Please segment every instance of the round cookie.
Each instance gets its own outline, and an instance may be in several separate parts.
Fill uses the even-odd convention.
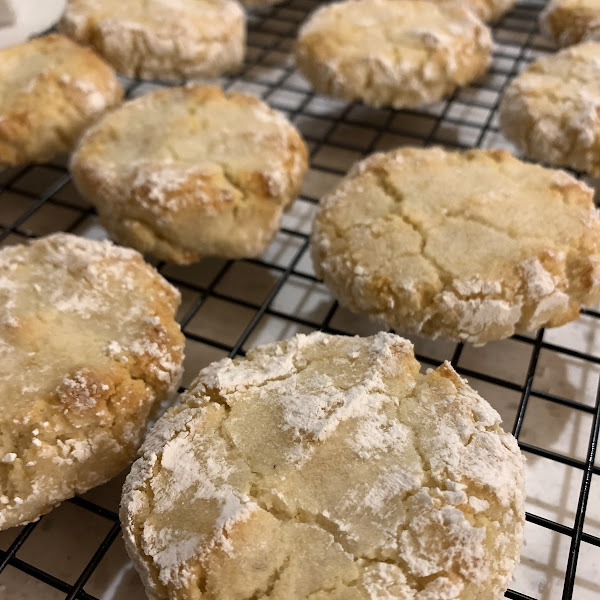
[[[584,41],[600,40],[600,4],[595,0],[550,0],[540,15],[539,22],[541,32],[561,47],[572,45]]]
[[[497,20],[512,8],[515,4],[517,0],[463,0],[468,7],[481,19],[486,22],[493,22]],[[443,3],[448,2],[448,0],[433,0],[439,3]]]
[[[196,77],[213,77],[239,68],[243,62],[245,50],[245,18],[243,10],[235,0],[68,0],[67,7],[59,24],[60,31],[80,42],[89,44],[120,73],[130,76],[168,80]]]
[[[464,85],[481,75],[489,64],[492,41],[489,30],[466,6],[455,2],[438,3],[421,0],[348,0],[319,7],[299,31],[295,52],[297,65],[317,91],[348,100],[360,100],[373,106],[390,105],[396,108],[411,107],[435,101],[451,93],[458,86]]]
[[[321,200],[313,226],[312,253],[315,270],[342,303],[354,311],[365,313],[392,328],[478,344],[539,328],[557,326],[577,318],[580,305],[594,303],[600,295],[600,215],[593,205],[593,190],[565,173],[522,162],[502,150],[473,150],[461,153],[434,148],[424,149],[404,148],[385,154],[376,154],[358,164],[336,188]]]
[[[101,114],[121,101],[123,92],[113,71],[91,51],[76,44],[61,35],[51,34],[0,50],[0,166],[13,166],[48,160],[58,153],[70,151],[82,132]]]
[[[120,513],[126,546],[152,600],[207,598],[235,598],[239,600],[370,600],[376,598],[434,600],[499,600],[506,589],[520,552],[524,520],[523,460],[514,438],[500,429],[500,416],[446,363],[422,376],[409,341],[385,332],[369,338],[333,336],[318,332],[250,350],[246,359],[224,359],[203,369],[177,407],[166,413],[146,439],[124,487]]]
[[[97,207],[101,221],[115,240],[162,259],[180,263],[195,262],[205,255],[244,257],[260,254],[275,235],[284,209],[295,199],[307,168],[307,151],[298,133],[284,117],[253,96],[237,93],[226,94],[217,87],[190,86],[159,90],[130,102],[108,115],[86,133],[72,157],[71,169],[75,183],[84,196]]]
[[[36,519],[62,501],[102,483],[116,475],[133,460],[141,442],[150,413],[173,392],[180,376],[184,339],[173,317],[181,296],[135,251],[66,234],[57,234],[22,245],[6,247],[0,251],[0,399],[0,530]]]
[[[499,108],[500,125],[502,132],[521,151],[530,158],[550,165],[568,167],[600,176],[600,119],[598,115],[600,104],[600,42],[589,42],[560,51],[553,55],[536,60],[514,79],[506,89]]]

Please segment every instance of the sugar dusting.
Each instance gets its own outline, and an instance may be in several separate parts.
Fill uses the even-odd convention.
[[[478,585],[487,579],[490,560],[484,547],[486,528],[474,524],[465,515],[487,514],[491,507],[506,506],[502,519],[522,519],[522,462],[514,439],[498,430],[499,415],[461,380],[448,364],[426,376],[404,372],[400,357],[412,357],[411,343],[384,332],[370,338],[339,338],[319,332],[251,350],[245,359],[217,361],[202,371],[179,409],[162,418],[144,443],[143,456],[134,466],[126,482],[123,503],[124,530],[129,550],[136,557],[139,544],[151,561],[144,568],[153,569],[160,583],[184,590],[192,581],[196,568],[204,568],[209,555],[217,547],[234,558],[241,542],[236,526],[269,507],[260,505],[242,482],[249,476],[260,490],[260,472],[250,474],[234,438],[218,432],[224,421],[209,421],[215,413],[226,419],[227,411],[252,398],[279,419],[281,431],[286,433],[282,456],[277,456],[278,468],[312,477],[321,472],[324,498],[329,494],[329,465],[314,465],[314,449],[340,443],[355,457],[357,473],[368,463],[377,475],[371,482],[349,481],[338,502],[318,510],[321,518],[353,544],[361,544],[368,531],[381,532],[386,541],[376,550],[391,558],[399,553],[403,558],[397,565],[367,560],[359,583],[373,599],[415,593],[405,578],[404,565],[409,565],[412,575],[429,578],[423,597],[433,600],[461,590],[465,581]],[[286,507],[301,501],[285,485],[286,477],[269,479],[268,496]],[[390,392],[397,377],[405,377],[400,397]],[[400,420],[398,410],[406,403],[413,403],[407,421]],[[354,380],[339,374],[351,366],[362,375]],[[427,428],[414,414],[426,405]],[[193,518],[194,511],[211,518],[203,526]],[[436,377],[445,379],[445,393],[437,390]],[[443,574],[456,571],[461,577],[453,583]],[[153,509],[138,523],[150,501]],[[312,496],[315,509],[321,500]],[[178,527],[169,524],[169,514]],[[165,525],[158,528],[156,518]]]
[[[420,103],[433,101],[440,96],[441,83],[461,81],[469,58],[489,55],[492,44],[490,32],[472,11],[455,3],[432,3],[417,1],[405,2],[400,6],[388,0],[337,2],[318,8],[299,30],[297,55],[302,69],[306,65],[306,72],[317,86],[330,88],[330,93],[343,97],[368,97],[370,105],[382,102],[376,93],[370,94],[371,90],[392,88],[399,99],[397,108],[403,108],[405,96],[419,98]],[[372,80],[368,90],[353,80],[357,70],[362,70],[362,77],[357,78],[358,83],[368,76]],[[392,93],[386,104],[394,104],[395,98]],[[467,58],[465,40],[471,41]],[[381,33],[377,36],[372,35],[375,28]]]
[[[82,173],[89,162],[111,191],[102,193],[106,214],[114,211],[126,215],[135,208],[135,219],[145,215],[141,220],[167,232],[166,238],[192,249],[199,244],[205,250],[205,241],[194,239],[190,232],[181,239],[179,229],[190,230],[190,221],[214,216],[217,229],[220,219],[231,226],[230,218],[238,224],[242,233],[249,224],[240,220],[245,204],[268,202],[268,210],[256,210],[264,222],[258,231],[248,232],[249,240],[258,236],[263,229],[265,239],[274,231],[281,217],[281,210],[292,200],[306,169],[306,156],[297,132],[286,118],[255,98],[235,93],[227,95],[215,89],[213,94],[207,94],[204,86],[190,85],[151,93],[127,103],[88,131],[72,161]],[[131,120],[152,120],[154,114],[159,125],[144,131],[144,138],[106,135],[109,131],[120,130]]]
[[[218,513],[212,531],[208,534],[192,533],[186,534],[185,528],[157,528],[149,523],[143,527],[143,547],[160,569],[160,579],[163,584],[186,581],[190,575],[185,563],[191,558],[205,555],[217,544],[226,554],[234,551],[228,536],[234,526],[249,519],[260,507],[247,496],[235,488],[229,481],[236,469],[228,462],[223,442],[211,445],[192,429],[181,432],[165,444],[159,457],[153,453],[149,457],[151,464],[160,463],[162,480],[160,484],[151,482],[154,510],[161,515],[172,510],[183,500],[191,504],[198,500],[215,501],[218,506]],[[140,505],[138,499],[134,494],[129,502],[131,510]],[[204,411],[200,411],[200,423]]]
[[[101,474],[107,465],[95,466],[100,446],[106,463],[123,459],[139,441],[140,430],[135,418],[113,432],[112,404],[117,409],[132,398],[127,410],[148,410],[155,397],[163,398],[177,384],[181,368],[181,349],[170,330],[168,314],[174,314],[180,294],[157,274],[135,251],[118,247],[107,241],[97,242],[66,234],[56,234],[22,245],[6,247],[0,251],[0,323],[13,324],[0,328],[0,354],[4,345],[9,349],[3,359],[10,368],[0,376],[0,386],[4,397],[14,397],[19,401],[4,407],[4,419],[0,427],[10,432],[4,454],[6,465],[19,464],[33,469],[41,458],[66,469],[60,481],[48,477],[36,493],[30,491],[27,479],[13,478],[14,491],[9,495],[0,484],[0,493],[8,498],[2,519],[36,518],[29,511],[41,507],[37,493],[56,502],[72,496],[76,464],[87,471],[85,480],[94,481],[96,467]],[[141,388],[123,390],[120,385],[134,377],[143,381]]]
[[[90,0],[68,4],[61,22],[62,29],[76,40],[89,43],[93,39],[100,39],[110,59],[128,57],[124,62],[126,75],[135,75],[148,78],[162,75],[171,78],[202,76],[210,76],[238,65],[243,57],[243,27],[245,22],[243,9],[238,3],[231,0],[151,0],[147,2],[121,2],[113,0],[100,3]]]

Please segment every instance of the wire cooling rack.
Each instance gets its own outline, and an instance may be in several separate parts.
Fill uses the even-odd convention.
[[[300,197],[286,216],[277,238],[260,259],[237,261],[208,259],[188,268],[158,263],[159,271],[182,291],[183,302],[178,316],[186,338],[186,386],[204,364],[224,356],[241,354],[254,345],[317,329],[335,333],[373,333],[377,327],[339,307],[313,272],[308,252],[310,225],[318,198],[335,184],[353,162],[374,151],[405,145],[442,145],[462,148],[507,146],[497,129],[497,105],[505,84],[530,60],[551,50],[537,31],[537,16],[544,2],[522,2],[493,27],[495,45],[493,66],[479,82],[456,92],[450,99],[419,110],[401,111],[372,109],[315,95],[294,68],[291,51],[298,26],[318,4],[313,0],[292,0],[249,17],[248,54],[242,74],[217,81],[222,87],[252,92],[289,116],[308,142],[312,164]],[[476,349],[468,345],[430,341],[411,335],[418,357],[426,368],[447,359],[499,410],[527,457],[528,511],[522,560],[506,597],[519,600],[582,599],[600,598],[600,466],[596,459],[600,412],[597,389],[600,372],[600,311],[586,307],[578,321],[558,329],[538,332],[534,337],[520,335]],[[38,522],[0,533],[0,600],[40,599],[141,600],[146,596],[123,549],[117,514],[121,478],[65,503]],[[75,192],[63,160],[0,172],[0,244],[10,244],[62,230],[94,238],[106,237],[93,210]],[[129,99],[163,84],[123,79]]]

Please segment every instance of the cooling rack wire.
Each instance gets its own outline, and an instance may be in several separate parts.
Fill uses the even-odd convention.
[[[286,114],[300,130],[310,149],[311,165],[301,195],[285,218],[275,241],[260,258],[239,261],[208,259],[187,268],[158,263],[159,271],[181,290],[183,300],[178,317],[186,337],[185,386],[208,361],[241,354],[255,345],[318,329],[333,333],[369,335],[378,329],[366,320],[341,309],[314,274],[308,251],[310,225],[318,199],[340,179],[353,162],[377,150],[385,150],[402,145],[443,145],[451,148],[509,147],[497,128],[497,107],[504,86],[530,61],[553,50],[538,32],[537,17],[544,1],[523,1],[492,28],[495,42],[493,65],[479,82],[456,92],[451,98],[420,110],[376,110],[315,95],[294,68],[291,51],[298,26],[319,3],[312,0],[292,0],[249,16],[248,55],[242,73],[216,81],[225,88],[251,92]],[[600,313],[597,307],[584,308],[578,321],[559,328],[488,344],[482,348],[409,336],[425,369],[447,359],[501,413],[506,428],[512,430],[527,458],[527,520],[521,564],[505,597],[519,600],[600,599],[600,461],[595,457],[600,423]],[[117,513],[122,477],[65,503],[37,523],[0,532],[0,600],[142,600],[146,597],[122,545]],[[18,243],[56,231],[67,231],[95,239],[106,238],[93,209],[78,196],[62,160],[0,172],[0,245]],[[123,83],[130,99],[164,84],[124,78]]]

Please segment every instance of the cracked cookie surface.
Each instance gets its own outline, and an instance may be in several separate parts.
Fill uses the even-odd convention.
[[[169,284],[133,250],[65,234],[58,234],[0,251],[0,529],[34,520],[62,501],[110,479],[132,461],[141,442],[150,412],[173,392],[180,378],[184,339],[173,316],[181,298],[178,291]]]
[[[83,131],[103,113],[121,101],[123,92],[114,72],[90,50],[81,47],[64,36],[51,34],[0,50],[0,165],[21,165],[37,161],[45,161],[62,152],[69,152]]]
[[[233,92],[227,95],[219,88],[208,86],[189,86],[156,91],[125,104],[102,120],[84,136],[73,156],[70,167],[75,183],[85,197],[97,207],[101,221],[115,240],[162,259],[180,263],[195,262],[205,255],[216,255],[234,258],[259,255],[277,232],[283,211],[296,198],[307,168],[307,153],[303,141],[293,126],[280,114],[255,97]]]
[[[321,201],[313,226],[312,253],[315,270],[343,304],[400,330],[480,344],[544,326],[557,326],[577,318],[581,304],[593,304],[600,294],[600,216],[593,204],[593,190],[564,172],[525,163],[500,150],[473,150],[462,153],[445,151],[439,148],[424,149],[404,148],[386,154],[378,153],[357,164],[345,179]]]
[[[59,25],[59,30],[79,42],[89,44],[121,74],[145,78],[157,78],[167,80],[178,80],[194,77],[213,77],[239,68],[243,62],[245,51],[245,18],[243,10],[235,0],[69,0]]]
[[[541,32],[561,47],[572,45],[585,41],[600,40],[600,4],[595,0],[550,0],[540,14],[539,23]]]
[[[321,7],[312,14],[299,32],[295,53],[298,66],[317,91],[349,100],[360,100],[373,106],[390,105],[396,108],[411,107],[438,100],[460,86],[473,80],[483,73],[489,64],[492,40],[489,30],[467,7],[455,2],[438,3],[421,0],[348,0]]]
[[[497,600],[504,594],[520,552],[524,520],[523,460],[514,438],[501,430],[499,415],[446,364],[422,376],[409,341],[385,332],[369,338],[333,336],[318,332],[255,348],[243,359],[219,361],[202,370],[178,406],[167,412],[148,436],[125,484],[120,512],[126,544],[152,600],[334,600],[369,600],[376,598],[407,600]]]
[[[561,51],[556,54],[536,60],[511,82],[504,93],[499,110],[500,123],[503,134],[530,158],[552,165],[567,167],[600,176],[600,42],[587,42]]]

